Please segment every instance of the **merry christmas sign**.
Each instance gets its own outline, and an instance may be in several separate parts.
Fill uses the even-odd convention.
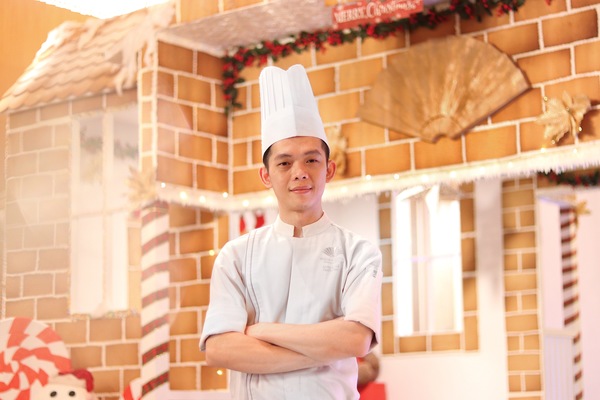
[[[355,27],[362,24],[373,23],[378,23],[387,20],[408,18],[411,14],[423,11],[423,0],[387,0],[383,1],[375,0],[373,1],[360,1],[356,3],[342,4],[337,5],[332,8],[332,20],[334,29],[343,29]]]

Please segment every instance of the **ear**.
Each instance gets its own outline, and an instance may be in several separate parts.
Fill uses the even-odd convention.
[[[267,188],[271,188],[272,186],[269,173],[267,169],[264,166],[260,168],[259,173],[260,178],[262,182]]]
[[[337,167],[335,161],[334,161],[330,159],[328,162],[327,168],[326,181],[327,182],[331,181],[335,175],[336,169]]]

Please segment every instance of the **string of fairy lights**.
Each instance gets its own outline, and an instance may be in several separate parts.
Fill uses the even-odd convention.
[[[434,170],[411,170],[400,173],[380,175],[367,175],[360,177],[333,181],[328,184],[323,197],[323,201],[341,201],[374,193],[378,194],[389,191],[401,191],[417,186],[432,186],[438,184],[455,185],[484,179],[530,177],[537,175],[539,170],[542,174],[559,174],[575,168],[588,168],[600,166],[600,143],[588,142],[552,148],[543,148],[539,150],[520,154],[510,157],[438,168]],[[271,190],[239,194],[234,194],[226,192],[220,193],[190,188],[159,181],[158,197],[163,200],[180,204],[199,207],[215,211],[234,212],[242,210],[265,209],[276,207],[276,200]]]

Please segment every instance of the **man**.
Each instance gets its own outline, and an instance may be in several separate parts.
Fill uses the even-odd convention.
[[[324,129],[307,75],[302,66],[296,65],[285,71],[276,67],[265,67],[259,78],[261,101],[263,166],[260,170],[260,178],[267,188],[272,189],[278,201],[279,214],[274,224],[254,230],[226,244],[215,261],[211,283],[210,305],[205,320],[200,345],[206,356],[206,364],[230,369],[233,399],[297,399],[324,400],[358,399],[356,357],[364,356],[379,340],[380,322],[381,255],[376,245],[332,223],[324,213],[321,202],[326,183],[333,179],[336,169],[335,163],[329,159],[329,149]]]

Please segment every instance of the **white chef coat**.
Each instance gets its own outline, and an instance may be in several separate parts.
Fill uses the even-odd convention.
[[[342,316],[347,320],[357,321],[374,331],[372,346],[380,341],[380,295],[382,272],[379,247],[350,231],[333,224],[325,214],[320,220],[303,228],[302,238],[293,237],[294,227],[285,223],[278,217],[273,225],[262,227],[227,243],[216,258],[212,274],[210,299],[199,347],[204,351],[206,339],[212,335],[234,331],[244,332],[246,326],[258,322],[274,322],[294,324],[310,324],[334,319]],[[357,384],[357,363],[355,357],[336,361],[326,366],[276,374],[249,374],[231,371],[231,391],[234,399],[338,400],[358,399]]]

